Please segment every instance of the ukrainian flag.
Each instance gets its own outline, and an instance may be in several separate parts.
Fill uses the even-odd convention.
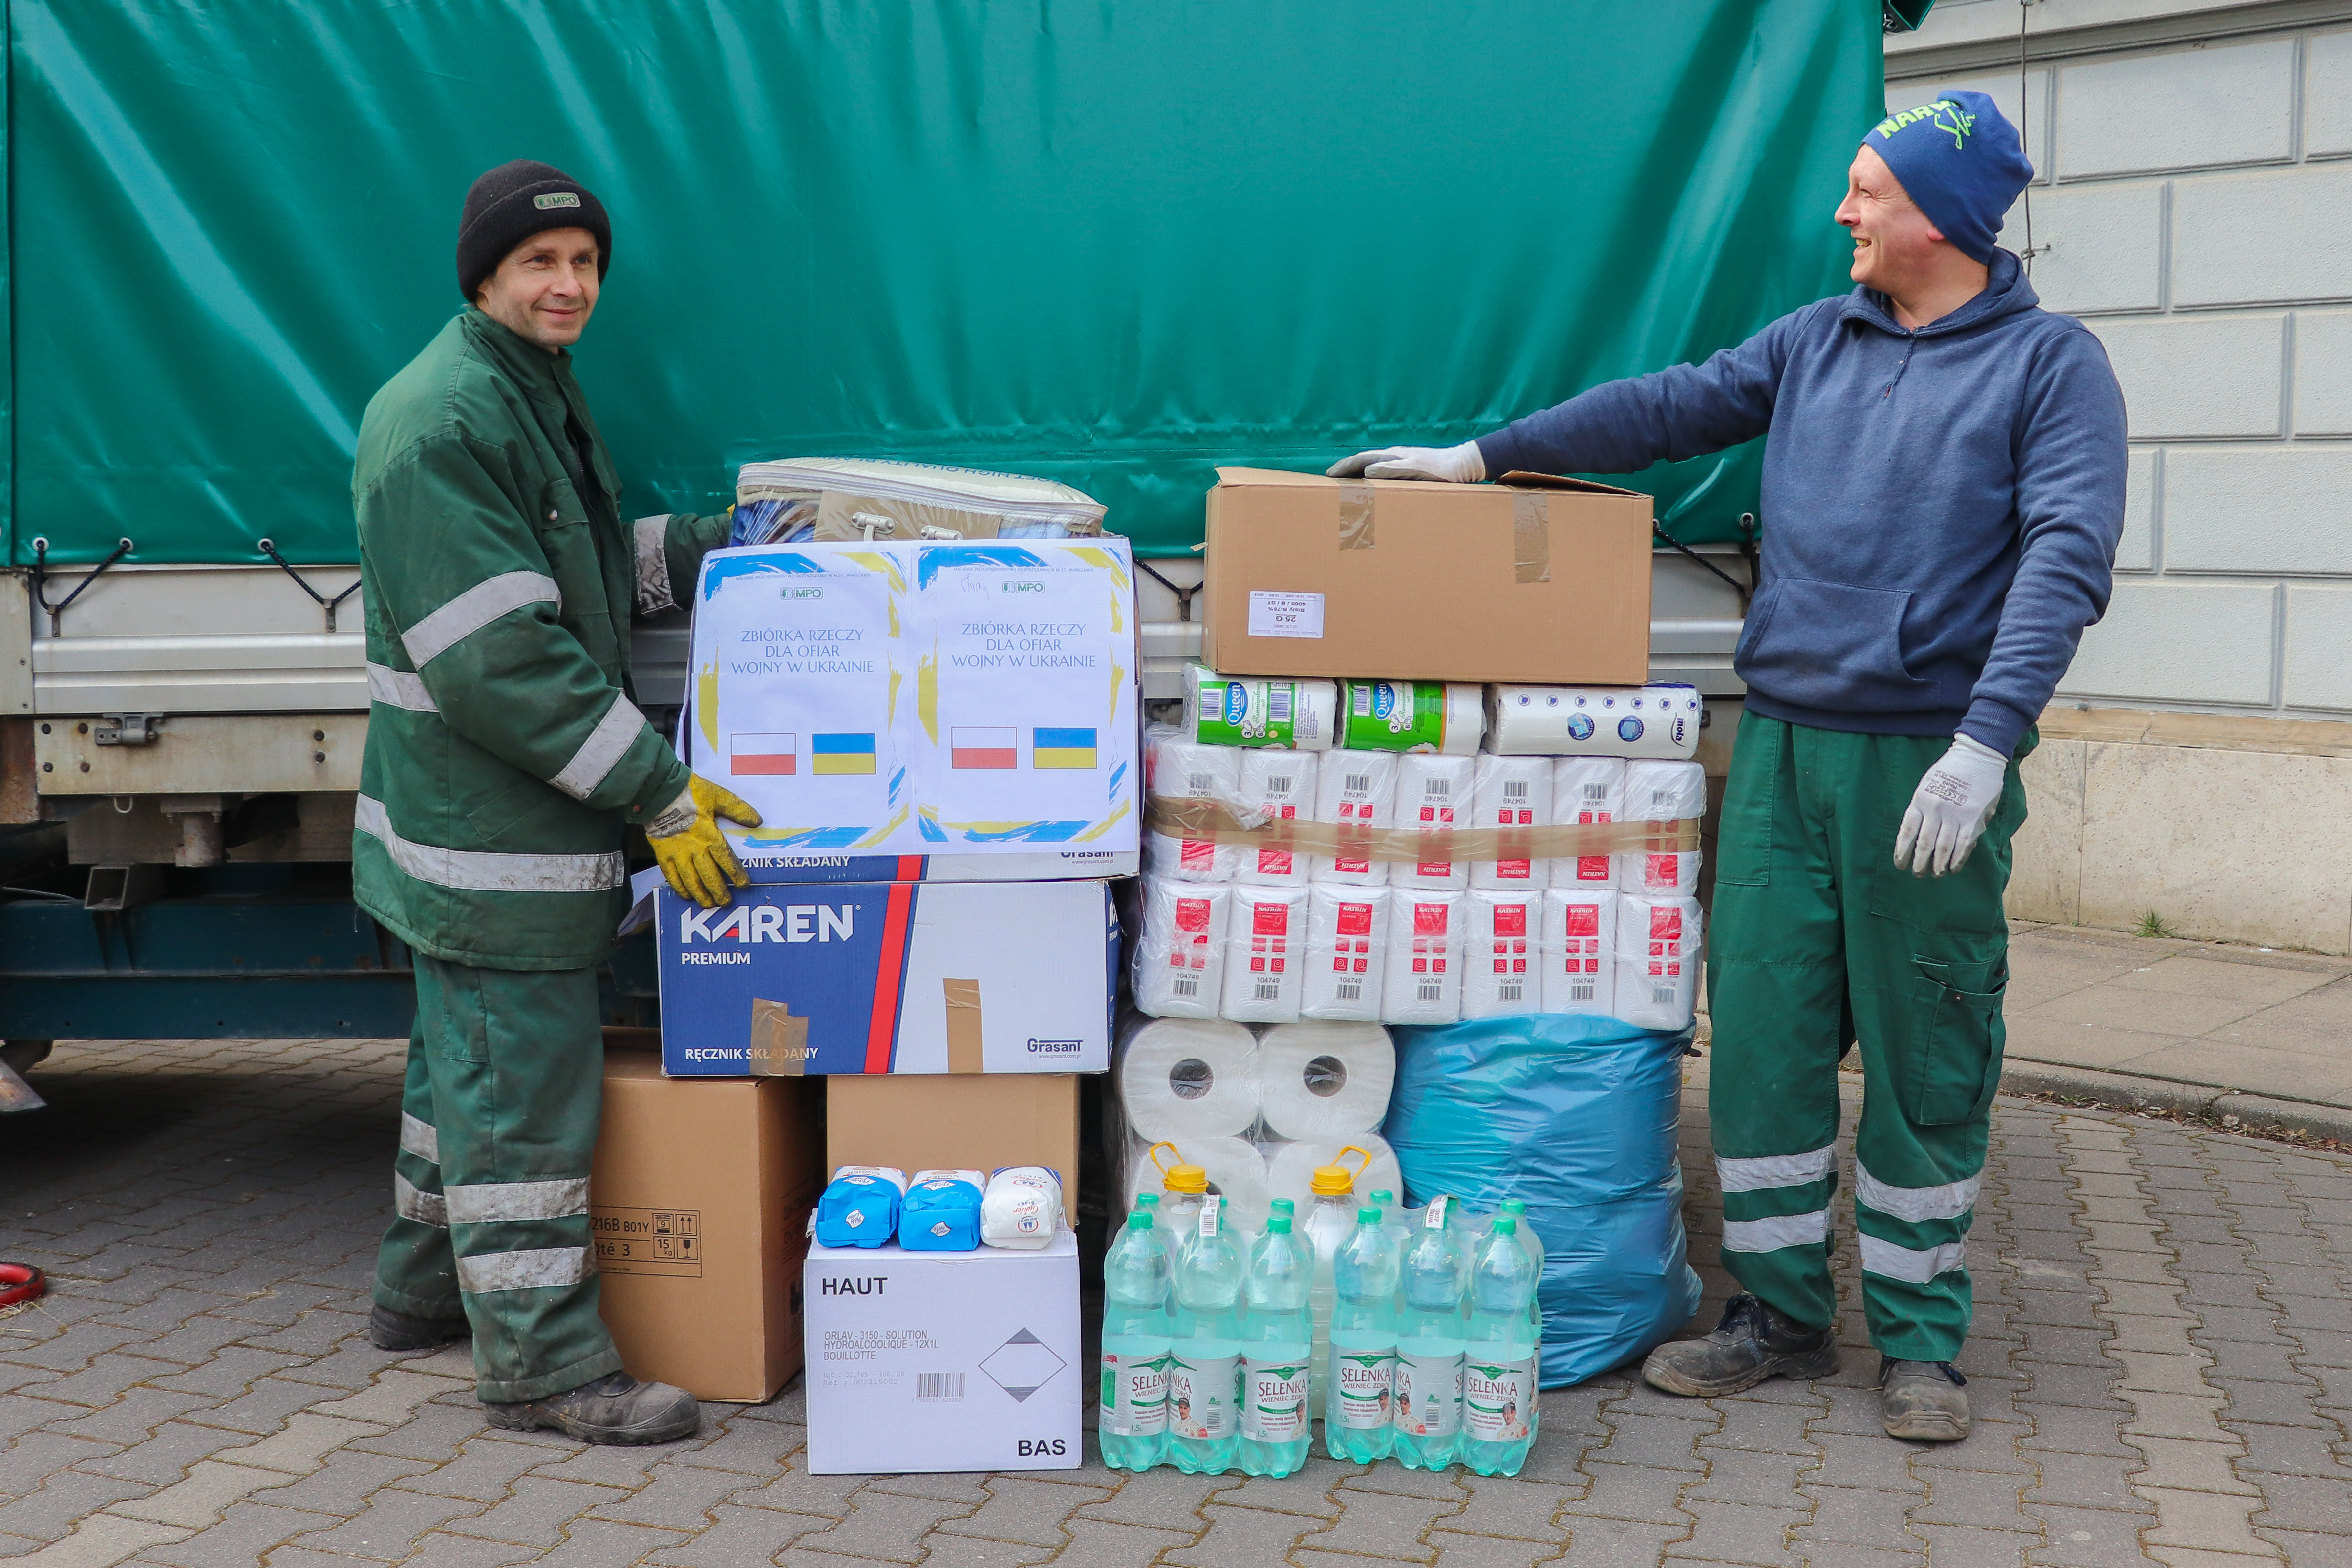
[[[1040,728],[1034,729],[1033,767],[1039,769],[1094,769],[1097,766],[1097,731],[1093,728]]]
[[[876,737],[872,733],[860,734],[814,734],[812,737],[812,771],[816,775],[871,775],[877,773]]]

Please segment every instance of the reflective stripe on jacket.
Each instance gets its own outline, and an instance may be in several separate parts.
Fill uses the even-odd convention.
[[[724,541],[727,519],[667,515],[625,526],[617,514],[619,482],[565,354],[549,355],[475,308],[459,314],[369,402],[360,436],[352,486],[362,558],[371,716],[353,840],[353,879],[359,904],[416,948],[450,961],[502,968],[570,968],[599,960],[625,908],[624,825],[644,822],[686,788],[687,770],[630,699],[627,631],[630,614],[670,608],[672,581],[691,580],[704,549]]]

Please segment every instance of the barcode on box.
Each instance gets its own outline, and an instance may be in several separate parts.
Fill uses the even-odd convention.
[[[1587,781],[1581,787],[1582,794],[1585,800],[1597,803],[1606,799],[1607,788],[1604,781]]]
[[[1416,989],[1418,1001],[1435,1003],[1442,998],[1442,982],[1434,978],[1427,978],[1418,983]]]
[[[1424,780],[1424,798],[1450,796],[1450,780],[1440,778],[1429,778]]]
[[[1503,792],[1506,800],[1524,801],[1528,794],[1529,788],[1528,780],[1504,780]]]
[[[1213,776],[1202,772],[1188,774],[1188,793],[1194,798],[1209,797],[1213,793],[1214,780]]]
[[[1278,999],[1280,981],[1272,976],[1264,976],[1254,981],[1253,1000],[1269,1002]]]
[[[916,1398],[919,1401],[963,1400],[965,1395],[966,1374],[961,1373],[918,1373],[916,1376]]]
[[[1367,716],[1370,714],[1372,692],[1369,683],[1357,683],[1350,685],[1352,714],[1356,716]]]
[[[1664,982],[1654,982],[1652,989],[1652,998],[1654,1005],[1672,1005],[1677,1001],[1676,988],[1673,984]]]
[[[1580,978],[1572,982],[1570,992],[1570,999],[1576,1001],[1590,1001],[1595,998],[1595,987],[1593,981],[1589,978]]]
[[[1524,984],[1520,979],[1513,978],[1496,986],[1497,999],[1504,1002],[1520,1002],[1523,997]]]
[[[1335,999],[1350,1002],[1360,1001],[1362,995],[1362,982],[1360,977],[1351,977],[1335,982],[1333,991]]]
[[[1369,773],[1351,773],[1345,775],[1344,793],[1352,796],[1370,794],[1370,783]]]
[[[1274,684],[1269,690],[1268,713],[1269,722],[1275,724],[1290,723],[1292,716],[1293,687],[1286,684]]]
[[[1293,779],[1288,776],[1269,778],[1266,783],[1266,794],[1272,798],[1279,798],[1287,796],[1292,792]]]
[[[1197,998],[1199,990],[1199,977],[1197,973],[1184,973],[1171,977],[1171,995],[1189,998]]]

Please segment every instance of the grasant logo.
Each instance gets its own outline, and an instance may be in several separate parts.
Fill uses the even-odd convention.
[[[790,586],[782,591],[782,597],[787,601],[808,601],[820,600],[824,596],[825,589],[816,586]]]
[[[1229,682],[1226,688],[1223,707],[1223,724],[1233,727],[1239,727],[1246,716],[1248,705],[1246,687],[1240,682]]]
[[[1065,1054],[1080,1052],[1084,1048],[1084,1041],[1076,1039],[1043,1040],[1032,1037],[1027,1041],[1027,1050],[1033,1054]]]
[[[1043,594],[1047,586],[1042,580],[1006,580],[1001,583],[1001,591],[1007,594]]]
[[[821,1282],[821,1294],[827,1296],[866,1295],[881,1296],[885,1293],[887,1276],[851,1278],[825,1278]]]
[[[678,940],[681,944],[730,940],[741,943],[772,942],[788,943],[846,941],[853,939],[856,905],[799,904],[778,906],[739,904],[728,910],[691,908],[682,911]]]

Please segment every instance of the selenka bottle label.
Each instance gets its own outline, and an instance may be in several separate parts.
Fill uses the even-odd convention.
[[[1458,1431],[1461,1423],[1464,1356],[1459,1354],[1443,1357],[1401,1354],[1396,1364],[1396,1423],[1399,1430],[1417,1437],[1444,1437]]]
[[[1264,1363],[1250,1359],[1244,1364],[1243,1383],[1244,1398],[1241,1424],[1241,1436],[1260,1442],[1286,1443],[1305,1437],[1308,1433],[1307,1398],[1310,1370],[1305,1363]]]
[[[1370,1429],[1388,1426],[1394,1418],[1397,1354],[1393,1346],[1366,1351],[1333,1351],[1332,1364],[1337,1396],[1335,1413],[1343,1429]]]
[[[1166,1397],[1168,1430],[1176,1437],[1203,1440],[1223,1438],[1236,1432],[1235,1410],[1240,1357],[1231,1356],[1189,1359],[1181,1348],[1172,1357],[1168,1375]]]
[[[1138,1357],[1106,1351],[1102,1357],[1102,1378],[1099,1419],[1101,1431],[1118,1437],[1148,1437],[1159,1435],[1168,1429],[1171,1354]]]
[[[1467,1359],[1464,1371],[1464,1423],[1467,1435],[1475,1441],[1514,1442],[1529,1437],[1529,1418],[1537,1386],[1536,1364],[1532,1358],[1514,1364],[1496,1364]]]

